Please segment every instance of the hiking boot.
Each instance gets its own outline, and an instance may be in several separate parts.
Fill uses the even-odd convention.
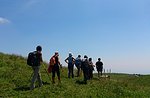
[[[52,82],[54,85],[55,81],[55,78],[53,76],[52,78]]]
[[[30,88],[30,90],[33,90],[35,87],[33,84]]]
[[[55,81],[52,81],[52,84],[55,84]]]
[[[39,87],[42,87],[43,85],[44,84],[40,84]]]

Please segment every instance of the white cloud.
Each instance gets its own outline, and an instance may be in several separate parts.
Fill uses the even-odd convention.
[[[7,19],[2,17],[0,17],[0,24],[4,24],[9,23],[11,22]]]

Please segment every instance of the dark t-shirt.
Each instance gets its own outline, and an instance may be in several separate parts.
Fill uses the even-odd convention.
[[[81,67],[82,70],[90,68],[89,67],[89,63],[87,59],[83,61],[82,60]]]
[[[38,51],[37,52],[36,56],[37,54],[37,62],[38,66],[40,66],[40,62],[43,62],[42,57],[42,53]]]
[[[96,67],[98,71],[99,70],[103,69],[103,63],[101,61],[97,61],[96,63]]]
[[[58,57],[55,57],[55,64],[59,65],[57,64],[59,64],[59,60]]]

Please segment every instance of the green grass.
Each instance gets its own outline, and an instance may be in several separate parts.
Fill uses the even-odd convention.
[[[56,79],[56,84],[53,85],[50,80],[42,65],[41,72],[42,80],[44,81],[44,85],[40,88],[38,87],[38,83],[35,83],[37,87],[33,90],[29,90],[30,82],[32,71],[31,67],[30,67],[26,64],[26,60],[23,56],[12,55],[0,53],[0,97],[5,97],[5,98],[9,97],[14,98],[18,97],[19,98],[150,98],[150,75],[143,75],[139,77],[132,76],[127,74],[108,74],[110,75],[110,79],[103,78],[99,79],[98,79],[96,73],[94,76],[93,80],[89,80],[87,84],[82,84],[81,81],[83,80],[83,76],[79,77],[80,78],[75,77],[74,79],[68,79],[67,76],[67,68],[64,67],[61,71],[61,83],[60,85],[57,81],[57,76]],[[44,65],[46,68],[46,63]],[[51,75],[50,73],[50,77],[51,79]]]

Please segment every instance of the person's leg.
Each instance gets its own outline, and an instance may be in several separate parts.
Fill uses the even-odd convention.
[[[89,78],[89,73],[88,69],[85,69],[85,73],[84,71],[85,75],[85,80],[84,78],[86,84],[87,82],[87,81]]]
[[[70,78],[70,74],[72,74],[72,66],[69,62],[68,67],[68,78]]]
[[[101,77],[102,75],[102,69],[101,71]]]
[[[31,88],[31,90],[34,89],[35,85],[36,84],[34,84],[38,76],[39,68],[40,67],[34,66],[32,67],[33,71],[33,76],[31,82],[30,90]]]
[[[87,77],[86,79],[87,75],[86,77],[86,72],[87,71],[83,70],[84,80],[85,83],[87,83]]]
[[[70,66],[68,64],[68,78],[70,78],[70,73],[71,69],[70,71]]]
[[[77,77],[79,77],[80,72],[80,68],[77,68]]]
[[[93,78],[93,71],[92,69],[91,78]]]
[[[52,71],[52,83],[55,83],[55,66],[53,66]]]
[[[40,70],[38,72],[38,77],[37,77],[39,84],[40,87],[43,85],[40,73]],[[39,68],[37,69],[40,69],[40,65],[39,67],[38,65]]]
[[[60,82],[61,82],[60,75],[60,71],[57,72],[58,80]]]
[[[89,73],[89,79],[92,79],[92,70],[90,68]]]
[[[90,69],[88,67],[87,72],[87,78],[89,81],[90,77]]]
[[[102,77],[102,73],[103,69],[101,67],[100,70],[101,75]]]
[[[74,78],[74,68],[72,64],[71,70],[72,78]]]
[[[99,76],[99,69],[98,71],[98,78]]]
[[[58,81],[61,82],[60,77],[60,70],[58,65],[57,68],[57,73]]]

